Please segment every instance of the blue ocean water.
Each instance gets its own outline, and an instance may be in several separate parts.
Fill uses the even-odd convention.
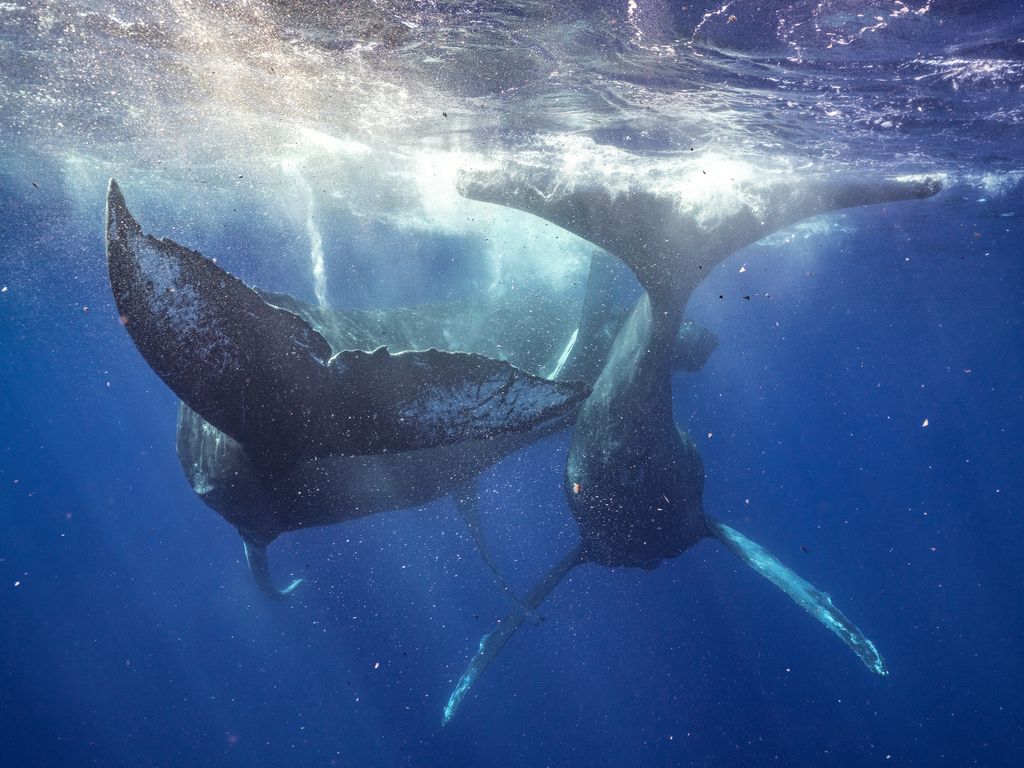
[[[1018,3],[873,0],[858,2],[401,2],[101,3],[0,3],[0,521],[0,766],[622,766],[1017,766],[1024,756],[1024,614],[1020,611],[1024,424],[1024,13]],[[747,533],[832,596],[879,647],[892,673],[880,679],[773,587],[710,541],[651,571],[583,567],[573,572],[474,687],[452,724],[441,728],[442,706],[480,640],[508,608],[450,500],[284,536],[270,547],[275,571],[308,579],[291,603],[271,604],[252,586],[237,533],[192,493],[175,454],[175,397],[143,361],[118,319],[106,274],[102,223],[106,179],[116,175],[144,228],[199,249],[248,282],[339,307],[384,307],[525,290],[578,291],[591,247],[532,220],[458,200],[455,171],[512,156],[546,164],[566,183],[590,177],[667,189],[711,175],[698,201],[712,215],[728,206],[732,180],[764,174],[932,175],[945,183],[938,197],[821,216],[733,254],[694,294],[686,314],[719,334],[720,344],[703,371],[674,379],[675,420],[695,438],[706,468],[705,509]],[[577,532],[561,490],[569,434],[545,438],[482,475],[484,529],[512,583],[522,592],[573,544]]]

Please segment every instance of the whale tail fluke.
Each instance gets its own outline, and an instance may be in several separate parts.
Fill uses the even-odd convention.
[[[121,320],[145,360],[173,392],[209,423],[243,445],[253,459],[281,471],[300,457],[411,451],[535,429],[571,416],[590,391],[583,383],[544,380],[504,362],[481,355],[432,349],[391,354],[387,349],[334,351],[324,337],[299,316],[266,302],[259,294],[203,255],[169,240],[147,236],[129,211],[117,183],[111,179],[107,200],[107,258],[111,286]]]
[[[258,587],[265,595],[276,601],[286,601],[305,580],[301,578],[295,579],[289,585],[282,589],[277,588],[273,583],[270,574],[266,546],[252,543],[243,539],[244,550],[247,563]]]
[[[442,724],[446,726],[454,716],[459,706],[471,687],[527,618],[526,613],[519,609],[515,609],[497,624],[496,628],[482,638],[476,653],[455,686],[444,709]],[[583,562],[582,548],[577,546],[552,568],[530,591],[522,601],[531,612],[535,612],[543,602],[572,569]]]
[[[712,533],[737,557],[778,587],[796,603],[845,642],[870,670],[882,676],[888,676],[888,671],[875,645],[833,604],[829,595],[819,590],[780,562],[765,549],[729,526],[709,518],[707,522]]]
[[[585,179],[569,184],[548,170],[512,162],[491,170],[460,172],[458,191],[468,198],[515,208],[538,216],[610,252],[627,264],[653,299],[663,296],[672,304],[684,303],[694,288],[721,261],[738,250],[803,219],[834,210],[872,204],[929,197],[941,190],[941,183],[934,178],[903,180],[864,177],[768,176],[739,180],[696,174],[692,194],[699,196],[702,184],[707,184],[708,207],[681,200],[674,192],[632,185],[613,190],[596,180]]]

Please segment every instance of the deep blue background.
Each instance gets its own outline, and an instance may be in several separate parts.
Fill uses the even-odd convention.
[[[251,45],[207,49],[201,22],[223,18],[218,4],[119,5],[123,19],[167,16],[165,27],[111,24],[106,2],[0,9],[0,299],[0,768],[87,766],[798,766],[1018,766],[1024,763],[1024,633],[1021,499],[1024,494],[1024,109],[1023,19],[1020,2],[915,1],[929,12],[890,21],[883,32],[856,32],[877,13],[889,19],[898,2],[735,2],[694,33],[714,4],[646,2],[630,23],[623,2],[459,4],[413,2],[422,47],[401,46],[349,68],[347,27],[321,27],[314,2],[287,23],[257,26],[254,39],[280,55],[273,32],[308,43],[279,56],[304,84],[327,83],[323,111],[297,115]],[[452,725],[440,728],[442,705],[481,637],[508,608],[449,502],[284,537],[271,548],[275,574],[308,578],[292,604],[268,604],[251,584],[237,533],[194,497],[174,455],[175,401],[120,327],[103,268],[103,176],[116,171],[143,226],[209,253],[250,282],[310,297],[307,233],[257,190],[260,176],[281,180],[272,139],[290,135],[291,122],[387,147],[398,133],[412,152],[465,143],[484,155],[492,142],[531,147],[563,129],[640,152],[704,152],[892,172],[944,171],[951,185],[936,199],[846,212],[746,249],[723,263],[693,297],[688,314],[716,332],[722,343],[702,373],[676,378],[676,420],[694,435],[706,465],[706,510],[741,529],[830,595],[879,647],[893,674],[881,680],[778,591],[710,541],[651,572],[577,569],[543,606],[544,624],[521,631],[470,693]],[[468,294],[489,279],[479,241],[411,232],[335,212],[321,222],[331,258],[331,299],[340,306],[402,304]],[[568,437],[561,434],[512,457],[483,477],[485,526],[502,565],[522,591],[571,545],[576,534],[560,488]],[[437,98],[424,118],[415,99],[368,123],[363,103],[347,104],[381,77]],[[190,78],[224,55],[256,96]],[[390,4],[363,3],[351,15],[381,11],[361,33],[388,35],[401,24]],[[443,67],[420,66],[426,51],[452,57]],[[356,87],[332,89],[354,71]]]
[[[874,678],[828,633],[721,548],[708,542],[651,573],[585,567],[574,573],[544,607],[545,624],[520,632],[467,700],[453,726],[438,727],[443,700],[478,639],[506,609],[448,502],[283,538],[274,548],[275,566],[311,580],[293,605],[268,605],[249,583],[236,533],[194,498],[179,469],[173,447],[174,399],[138,356],[116,318],[102,270],[100,187],[93,210],[77,211],[58,194],[9,176],[2,185],[5,293],[0,294],[3,433],[0,494],[5,529],[0,544],[0,763],[21,766],[98,765],[867,765],[1015,765],[1022,754],[1020,515],[1024,289],[1020,221],[1020,190],[984,204],[954,188],[933,201],[872,208],[843,215],[829,231],[796,231],[790,243],[757,244],[726,261],[694,297],[690,314],[719,332],[722,344],[703,373],[677,379],[676,418],[694,433],[707,465],[707,510],[735,524],[831,594],[877,643],[893,672],[887,680]],[[573,541],[573,523],[559,494],[566,438],[545,440],[485,476],[487,529],[515,582],[523,588]]]

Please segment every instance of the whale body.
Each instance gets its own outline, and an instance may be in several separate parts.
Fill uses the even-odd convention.
[[[496,171],[464,175],[460,191],[473,199],[519,208],[556,224],[623,259],[645,290],[618,332],[598,378],[577,417],[564,480],[565,495],[580,532],[580,543],[546,574],[522,601],[533,612],[570,570],[586,563],[649,569],[684,552],[704,538],[713,537],[840,637],[874,673],[885,676],[888,672],[874,644],[824,594],[794,573],[759,545],[707,514],[703,504],[704,468],[694,442],[675,425],[672,414],[672,351],[689,297],[703,278],[733,251],[804,218],[842,208],[929,197],[941,189],[936,181],[811,178],[750,182],[740,196],[745,202],[730,214],[708,224],[697,210],[681,208],[672,196],[641,189],[611,191],[602,186],[583,183],[547,194],[528,169],[510,165]],[[521,625],[523,615],[515,610],[485,637],[448,699],[442,719],[448,723],[471,687]]]

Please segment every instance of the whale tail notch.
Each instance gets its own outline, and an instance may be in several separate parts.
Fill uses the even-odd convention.
[[[833,604],[829,595],[813,586],[775,558],[766,549],[729,526],[707,517],[709,530],[729,551],[780,589],[809,614],[842,639],[870,670],[881,676],[888,676],[888,671],[875,645]]]
[[[516,608],[500,621],[496,628],[481,639],[477,651],[465,671],[457,682],[444,709],[442,724],[447,725],[451,720],[471,687],[528,617],[526,611]],[[544,601],[572,569],[584,562],[582,547],[578,546],[571,551],[538,581],[522,601],[529,612],[535,612]]]

